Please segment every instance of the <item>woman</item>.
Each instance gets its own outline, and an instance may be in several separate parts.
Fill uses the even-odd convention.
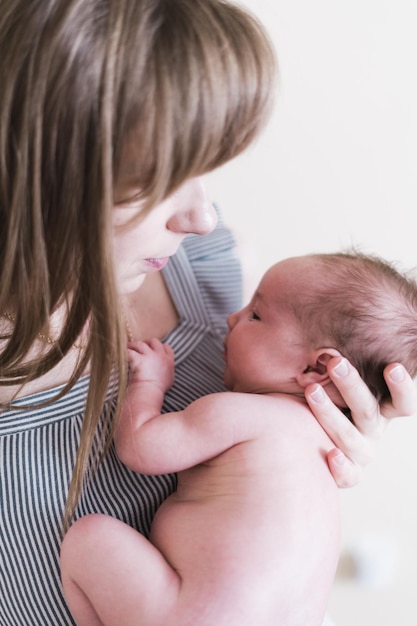
[[[73,623],[62,597],[57,559],[63,530],[72,520],[93,511],[117,516],[146,534],[155,509],[175,486],[174,476],[151,478],[130,473],[114,456],[111,436],[126,380],[125,346],[127,335],[136,339],[152,335],[169,339],[178,359],[177,381],[166,401],[167,410],[176,410],[200,394],[221,389],[223,321],[229,312],[240,307],[239,269],[233,255],[231,235],[221,224],[213,231],[217,217],[205,193],[200,176],[241,152],[261,130],[271,106],[275,68],[274,54],[261,26],[241,9],[217,0],[36,0],[3,0],[0,7],[0,79],[2,98],[0,130],[1,292],[1,390],[0,443],[2,590],[0,606],[1,626],[65,625]],[[368,441],[384,420],[354,369],[336,381],[359,427],[356,432],[315,387],[306,394],[316,415],[343,454],[333,450],[328,461],[338,484],[353,484],[370,454]],[[415,407],[414,387],[405,373],[403,383],[390,385],[396,405],[388,408],[387,417],[408,412]],[[336,460],[346,460],[341,470]]]

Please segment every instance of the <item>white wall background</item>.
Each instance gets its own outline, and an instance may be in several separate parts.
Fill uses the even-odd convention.
[[[317,251],[332,251],[354,244],[367,252],[375,252],[408,268],[417,266],[417,0],[242,0],[267,26],[277,50],[280,66],[280,89],[273,118],[257,145],[207,178],[212,196],[221,206],[227,220],[243,239],[252,279],[256,281],[269,265],[283,257]],[[417,521],[415,481],[417,474],[417,417],[392,423],[378,449],[376,459],[367,469],[362,484],[341,494],[344,530],[343,551],[368,555],[362,577],[348,578],[341,567],[330,601],[329,612],[337,626],[415,626],[417,622],[416,584],[417,578]]]

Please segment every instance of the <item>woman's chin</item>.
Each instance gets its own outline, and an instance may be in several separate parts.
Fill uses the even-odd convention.
[[[130,294],[135,293],[143,284],[147,274],[143,274],[139,274],[131,278],[123,280],[119,287],[119,292],[122,296],[126,296]]]

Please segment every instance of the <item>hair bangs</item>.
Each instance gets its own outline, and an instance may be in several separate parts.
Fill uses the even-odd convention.
[[[256,137],[267,121],[274,100],[276,79],[276,60],[274,50],[263,28],[254,17],[230,4],[217,2],[189,0],[181,3],[164,3],[153,17],[154,21],[153,35],[148,62],[142,65],[141,83],[130,87],[132,113],[127,116],[134,120],[134,109],[141,111],[140,119],[136,118],[128,137],[127,150],[121,158],[118,177],[129,181],[150,208],[169,194],[187,179],[211,171],[241,153]],[[137,106],[138,96],[141,104]]]

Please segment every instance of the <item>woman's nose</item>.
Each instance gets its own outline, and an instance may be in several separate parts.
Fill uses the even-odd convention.
[[[207,234],[215,228],[217,221],[217,215],[207,192],[203,179],[200,177],[196,177],[185,182],[173,195],[172,199],[175,204],[173,213],[169,220],[167,225],[169,229],[176,232],[191,233],[200,235]]]

